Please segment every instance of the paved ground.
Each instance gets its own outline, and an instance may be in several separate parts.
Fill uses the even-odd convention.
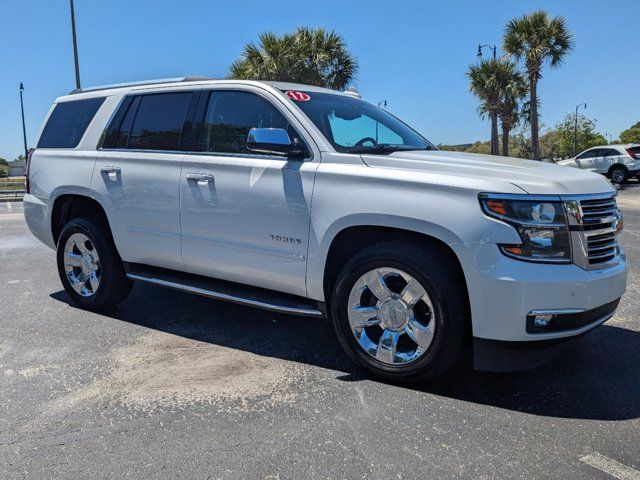
[[[129,300],[106,314],[89,313],[70,306],[57,277],[53,253],[31,237],[23,222],[20,203],[0,203],[0,478],[148,477],[153,478],[440,478],[551,478],[640,479],[640,316],[638,272],[640,268],[640,184],[622,190],[618,199],[626,217],[622,239],[630,261],[630,286],[615,317],[547,367],[520,374],[474,374],[463,384],[440,384],[420,389],[401,388],[368,380],[356,374],[337,346],[328,322],[276,315],[144,285],[136,286]]]

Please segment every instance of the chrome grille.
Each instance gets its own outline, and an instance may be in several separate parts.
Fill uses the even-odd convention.
[[[617,207],[615,198],[606,198],[602,199],[589,199],[581,200],[580,204],[582,211],[583,222],[585,225],[594,224],[611,223],[617,214]]]
[[[614,259],[617,254],[617,245],[615,232],[606,232],[608,233],[587,236],[587,246],[588,260],[590,265],[606,263]]]
[[[615,196],[605,198],[592,198],[580,200],[580,208],[582,216],[583,233],[586,244],[586,259],[589,267],[594,268],[604,267],[616,261],[618,254],[618,246],[616,238],[616,226],[619,213],[617,207]]]

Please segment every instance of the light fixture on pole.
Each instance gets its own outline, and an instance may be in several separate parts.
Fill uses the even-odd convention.
[[[483,45],[479,44],[478,47],[477,57],[480,58],[482,57],[482,48],[488,48],[492,51],[493,55],[493,59],[495,60],[497,56],[497,49],[496,45],[491,46],[489,45]]]

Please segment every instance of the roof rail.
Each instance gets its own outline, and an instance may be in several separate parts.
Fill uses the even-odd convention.
[[[106,90],[127,87],[150,85],[168,83],[174,83],[196,81],[213,80],[213,78],[202,76],[186,76],[184,77],[179,77],[162,79],[158,79],[143,81],[123,83],[99,86],[84,88],[76,88],[69,93],[70,95],[88,92]]]

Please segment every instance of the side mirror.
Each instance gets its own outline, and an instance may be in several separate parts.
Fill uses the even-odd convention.
[[[255,153],[282,155],[292,159],[304,159],[307,155],[307,150],[303,144],[293,143],[285,129],[275,128],[252,128],[249,132],[247,139],[247,149]]]

